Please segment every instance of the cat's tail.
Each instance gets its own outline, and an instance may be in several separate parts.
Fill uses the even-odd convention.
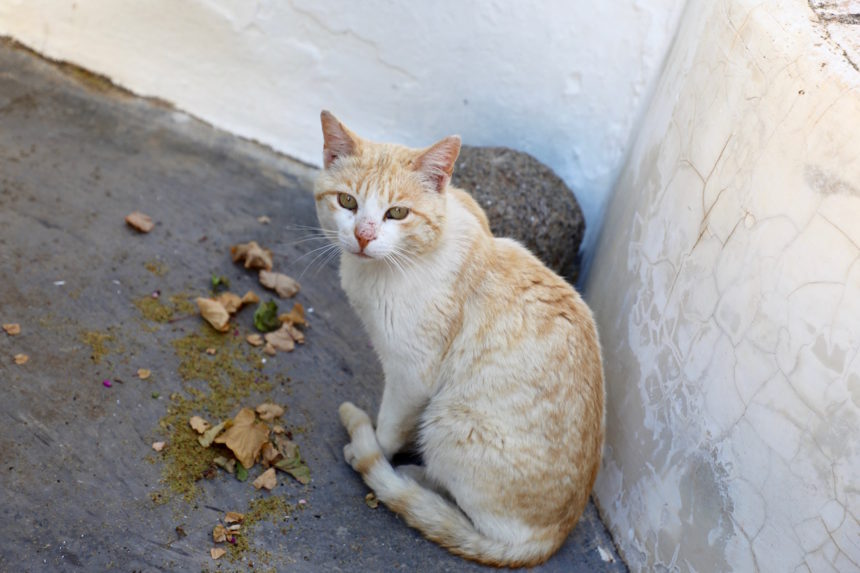
[[[488,565],[511,567],[526,567],[538,565],[550,557],[558,548],[564,538],[537,539],[528,536],[519,542],[502,541],[490,538],[477,529],[464,513],[455,505],[431,489],[426,488],[410,477],[396,471],[385,457],[377,441],[371,420],[364,411],[346,401],[339,408],[340,417],[352,440],[344,449],[346,459],[387,507],[404,518],[409,525],[419,530],[424,536],[446,548],[456,555]]]

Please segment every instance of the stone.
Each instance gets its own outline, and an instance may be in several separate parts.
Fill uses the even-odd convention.
[[[577,280],[579,268],[579,249],[585,230],[585,219],[574,194],[554,172],[529,154],[503,147],[481,147],[463,146],[452,176],[452,184],[469,192],[486,212],[494,235],[513,238],[524,244],[551,269],[572,283]]]

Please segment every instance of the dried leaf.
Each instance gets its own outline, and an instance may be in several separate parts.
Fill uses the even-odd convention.
[[[284,323],[282,328],[286,327],[290,335],[296,343],[304,344],[305,340],[305,335],[293,325],[289,323]]]
[[[260,302],[260,299],[258,295],[252,291],[248,290],[242,298],[241,301],[243,305],[248,304],[255,304]]]
[[[244,514],[230,511],[226,513],[224,520],[226,524],[235,523],[241,523],[244,519]]]
[[[265,270],[261,270],[259,274],[259,280],[262,285],[268,289],[276,291],[279,297],[284,298],[290,298],[296,295],[300,289],[300,284],[292,278],[284,274],[272,272]]]
[[[252,467],[260,453],[263,445],[268,440],[269,430],[267,425],[256,421],[254,411],[248,408],[242,408],[233,420],[232,427],[216,438],[214,442],[225,444],[234,454],[238,460],[246,469]]]
[[[159,442],[153,442],[151,446],[153,450],[157,452],[161,452],[164,448],[166,444],[166,443],[162,441],[157,441]]]
[[[233,262],[239,262],[244,261],[244,267],[247,269],[251,268],[260,269],[271,270],[273,266],[271,252],[261,247],[254,240],[247,243],[231,246],[230,250]]]
[[[274,464],[275,468],[288,473],[293,476],[296,480],[305,485],[310,482],[310,470],[304,462],[301,457],[298,445],[282,435],[274,435],[273,442],[276,448],[284,458]]]
[[[264,403],[257,406],[256,411],[262,421],[271,421],[284,414],[284,408],[279,405],[271,403]]]
[[[372,509],[376,509],[378,507],[379,503],[378,499],[374,493],[370,491],[365,497],[365,504]]]
[[[256,333],[246,336],[246,341],[253,346],[258,347],[262,345],[264,341],[261,335]]]
[[[3,329],[8,335],[13,336],[17,335],[21,332],[21,328],[19,324],[15,323],[10,323],[8,324],[3,324],[2,327]]]
[[[264,467],[268,467],[272,465],[281,459],[281,455],[274,446],[270,442],[266,442],[263,446],[261,453],[261,462]]]
[[[242,305],[242,299],[237,295],[231,292],[223,292],[214,299],[221,304],[228,313],[232,315],[240,309]]]
[[[221,543],[226,541],[227,530],[223,525],[219,524],[214,527],[212,535],[213,535],[213,539],[215,543]]]
[[[236,461],[233,457],[228,460],[225,456],[217,456],[213,458],[213,462],[216,466],[220,467],[232,475],[236,472]]]
[[[268,343],[266,343],[265,348],[264,346],[263,352],[269,355],[273,356],[277,354],[277,352],[275,348],[272,344]]]
[[[285,429],[283,426],[279,425],[275,425],[273,426],[272,427],[272,433],[277,434],[283,434],[285,433]]]
[[[211,559],[216,560],[226,554],[226,550],[222,548],[211,548],[210,551]]]
[[[303,327],[307,326],[304,308],[300,303],[295,303],[290,312],[282,314],[278,317],[281,322]]]
[[[256,489],[264,488],[271,491],[277,484],[277,479],[275,469],[273,467],[268,469],[254,480],[253,485]]]
[[[29,358],[29,356],[25,354],[21,353],[14,355],[14,360],[15,364],[20,365],[22,365],[28,362]]]
[[[262,224],[268,224],[272,221],[271,220],[268,216],[264,215],[257,217],[257,221]]]
[[[151,231],[154,226],[151,217],[138,211],[135,211],[126,216],[125,221],[128,225],[140,232],[147,233]]]
[[[142,380],[144,380],[148,379],[151,375],[151,371],[149,369],[145,369],[141,368],[142,369],[138,369],[137,373],[138,377]]]
[[[214,355],[217,353],[217,349],[213,347],[210,347],[206,349],[205,352],[207,355]]]
[[[270,332],[280,327],[281,323],[277,315],[277,304],[272,300],[260,304],[254,314],[254,324],[257,329],[262,332]]]
[[[190,418],[189,423],[192,429],[193,429],[199,434],[203,434],[211,428],[211,424],[207,421],[201,417],[195,415]]]
[[[197,297],[196,302],[199,310],[203,318],[219,332],[227,332],[229,329],[229,321],[230,315],[221,303],[215,300],[201,297]]]
[[[219,434],[232,423],[232,420],[227,420],[216,425],[207,430],[203,435],[198,438],[198,443],[203,447],[208,448]]]
[[[290,332],[291,325],[285,323],[277,331],[266,334],[264,338],[268,344],[278,351],[289,352],[293,350],[295,346],[294,340]]]

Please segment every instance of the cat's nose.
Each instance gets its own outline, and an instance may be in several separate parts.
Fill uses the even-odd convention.
[[[375,226],[370,224],[360,225],[356,226],[354,233],[360,248],[363,251],[369,243],[375,239],[377,235]]]

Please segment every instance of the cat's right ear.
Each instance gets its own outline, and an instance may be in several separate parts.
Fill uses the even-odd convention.
[[[321,121],[324,140],[323,155],[324,163],[324,167],[327,168],[335,162],[338,158],[352,155],[356,153],[358,145],[356,136],[349,131],[336,117],[327,110],[321,111]]]

